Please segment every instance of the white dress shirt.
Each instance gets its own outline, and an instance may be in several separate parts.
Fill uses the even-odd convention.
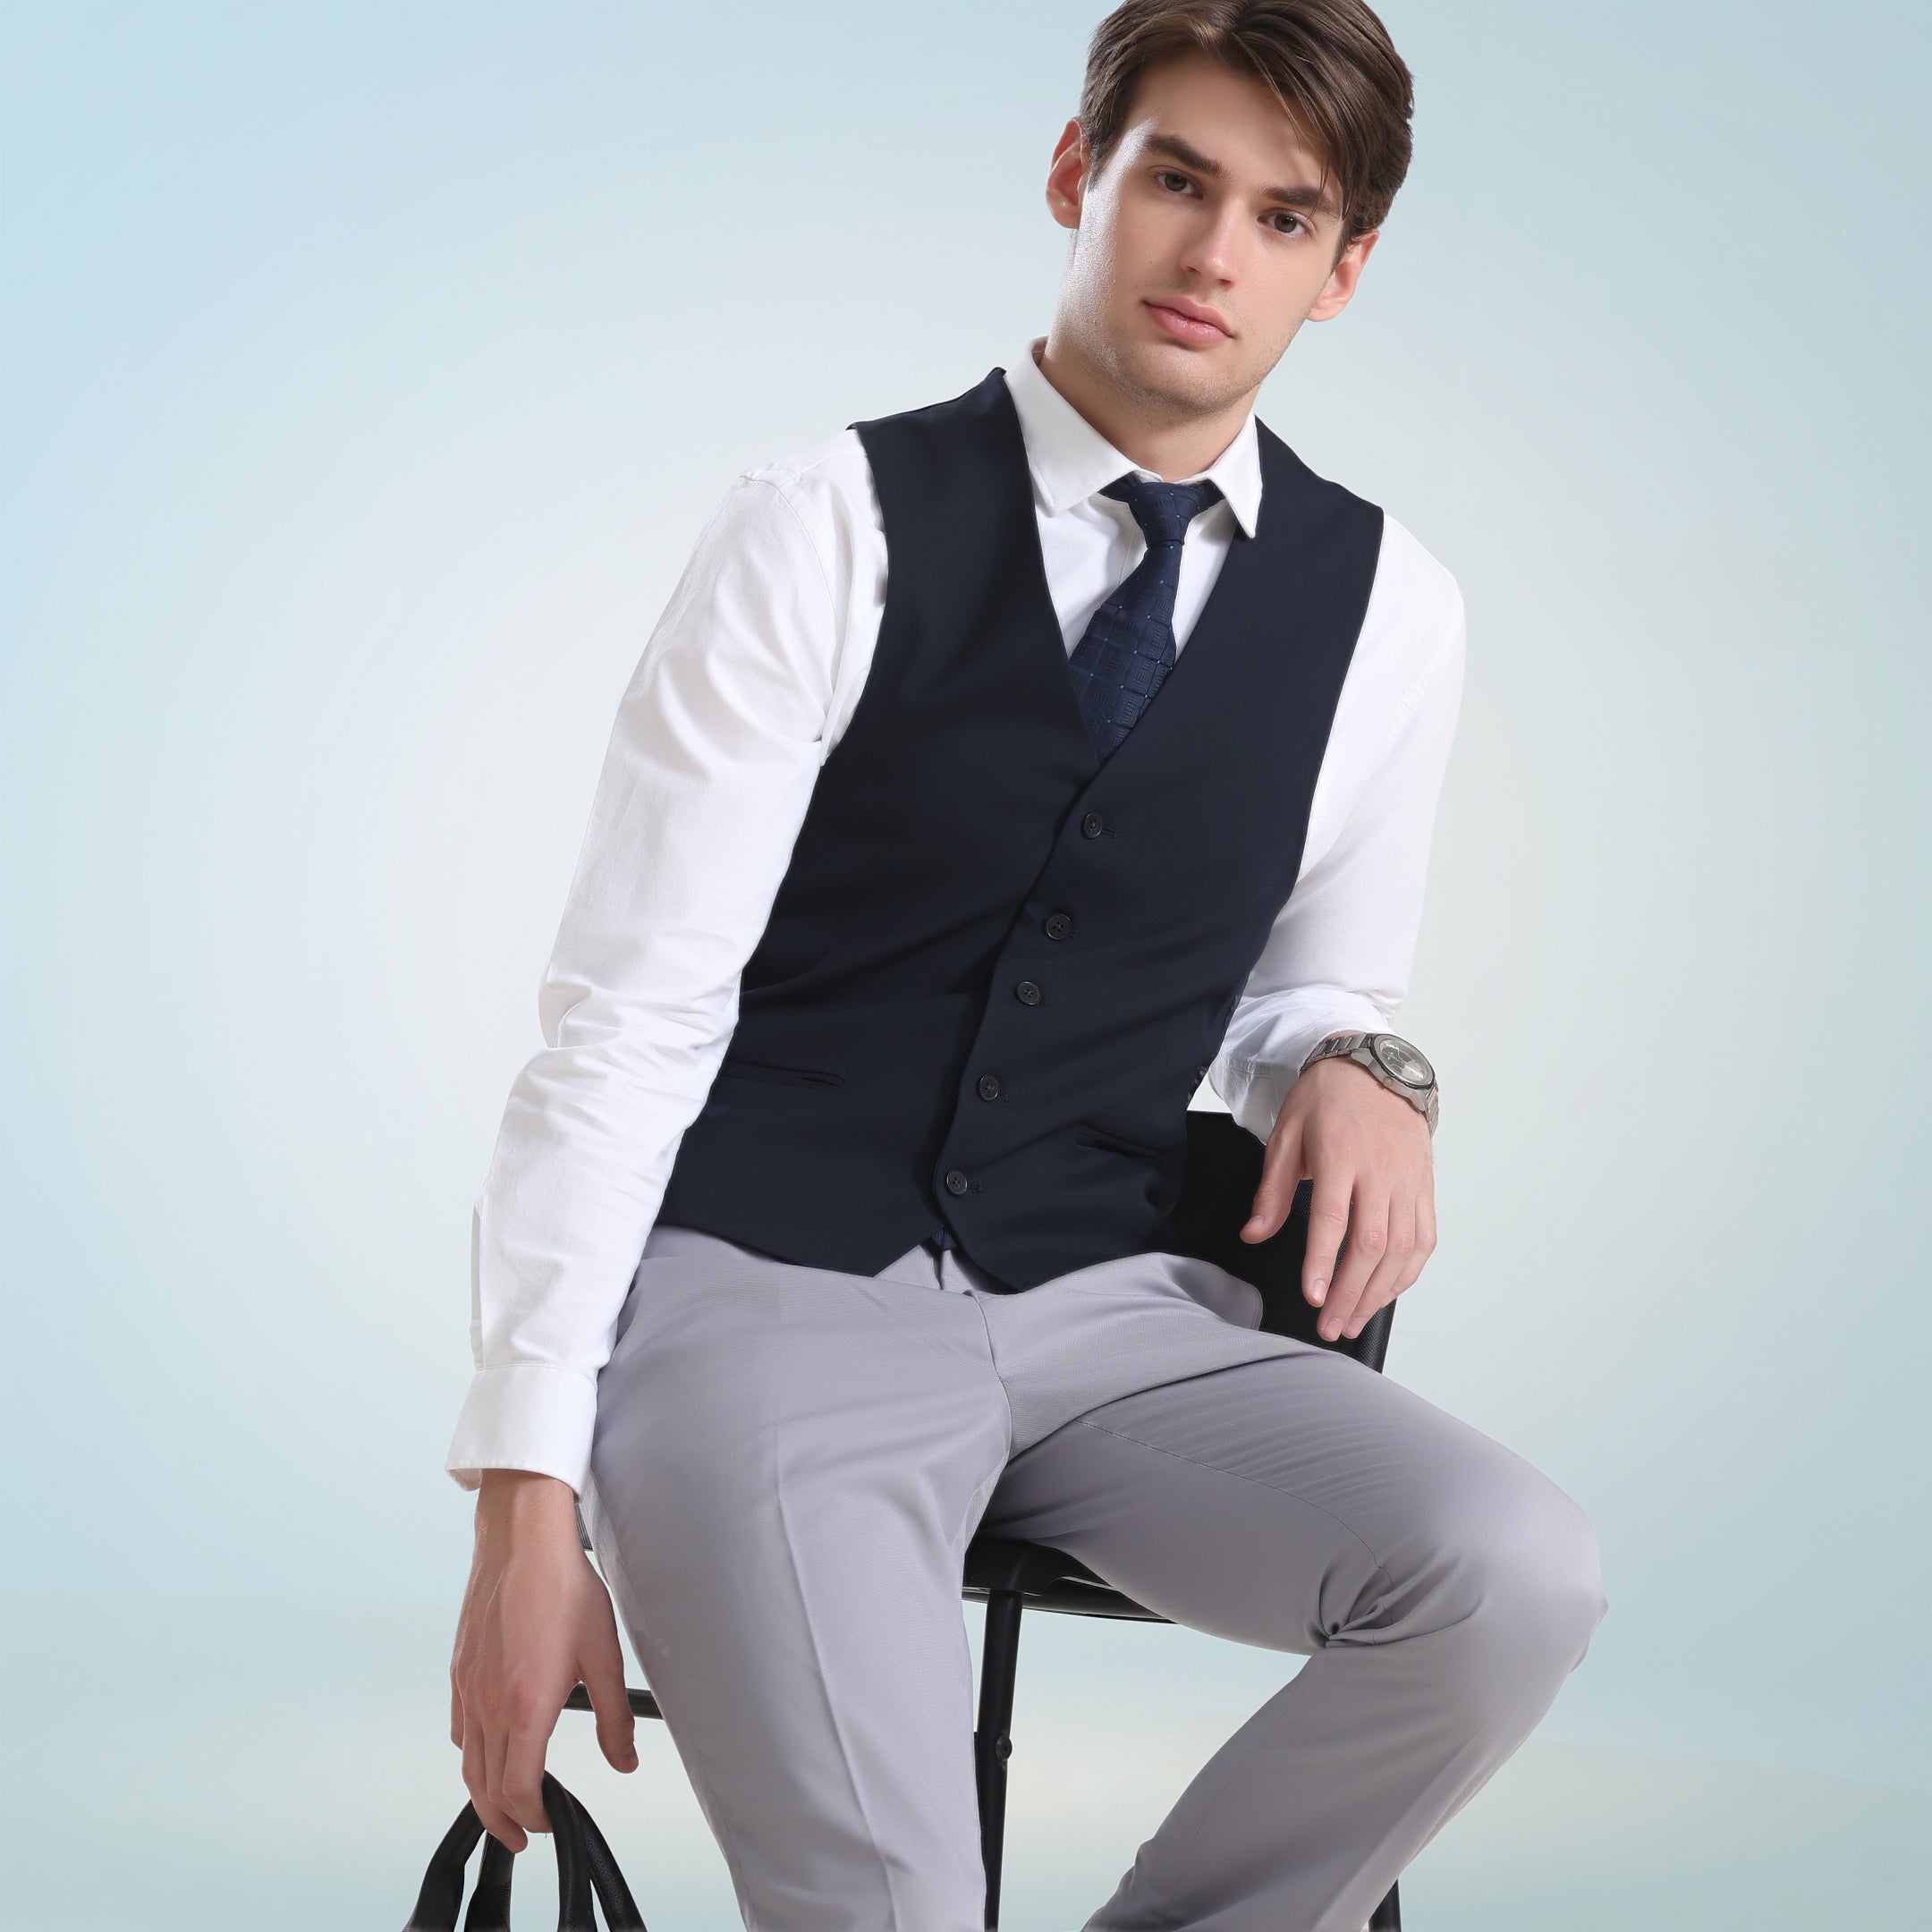
[[[863,445],[849,428],[801,454],[741,476],[706,527],[622,699],[555,945],[538,992],[543,1045],[516,1077],[473,1217],[471,1343],[476,1367],[445,1464],[462,1487],[475,1488],[487,1466],[543,1470],[581,1490],[589,1464],[598,1373],[685,1130],[702,1108],[737,1021],[741,970],[763,934],[819,771],[853,714],[878,636],[888,563],[880,512]],[[1383,1028],[1406,995],[1438,794],[1461,702],[1465,620],[1456,581],[1401,523],[1385,515],[1376,577],[1318,774],[1298,882],[1247,982],[1208,1079],[1237,1119],[1264,1140],[1308,1050],[1332,1030]],[[1133,466],[1039,372],[1036,341],[1006,374],[1024,436],[1048,586],[1070,654],[1096,608],[1145,553],[1128,507],[1097,493]],[[1207,471],[1224,498],[1195,519],[1183,547],[1174,623],[1182,649],[1239,524],[1252,532],[1263,487],[1253,416]]]

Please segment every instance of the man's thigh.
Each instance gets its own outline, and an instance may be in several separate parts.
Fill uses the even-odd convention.
[[[1588,1530],[1574,1502],[1521,1457],[1411,1391],[1342,1354],[1312,1348],[1148,1387],[1089,1411],[1011,1460],[989,1502],[983,1532],[1047,1543],[1075,1555],[1130,1597],[1174,1621],[1252,1645],[1309,1654],[1342,1637],[1362,1643],[1457,1616],[1498,1577],[1533,1579],[1539,1568],[1569,1566]]]
[[[648,1257],[642,1262],[599,1385],[592,1459],[593,1538],[617,1560],[648,1623],[689,1614],[717,1643],[767,1641],[782,1600],[818,1623],[836,1597],[849,1613],[962,1548],[1007,1454],[1006,1411],[979,1315],[969,1299],[925,1286],[786,1264],[720,1245],[717,1253]]]
[[[935,1288],[716,1252],[645,1258],[600,1384],[588,1516],[597,1556],[694,1787],[732,1869],[749,1922],[810,1929],[893,1921],[953,1930],[977,1923],[980,1885],[971,1758],[971,1668],[960,1601],[961,1555],[1009,1449],[1008,1419],[979,1313],[969,1298]]]

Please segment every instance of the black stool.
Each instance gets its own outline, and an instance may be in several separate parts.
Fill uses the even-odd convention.
[[[1264,1145],[1226,1114],[1191,1110],[1187,1116],[1187,1157],[1180,1200],[1168,1217],[1174,1238],[1165,1250],[1209,1260],[1258,1289],[1264,1302],[1260,1328],[1351,1355],[1378,1373],[1384,1366],[1394,1305],[1381,1309],[1353,1340],[1326,1341],[1315,1331],[1318,1314],[1300,1292],[1311,1184],[1303,1182],[1284,1226],[1267,1241],[1252,1245],[1240,1241],[1262,1173]],[[1076,1560],[1049,1546],[980,1537],[969,1545],[964,1565],[963,1596],[986,1605],[975,1759],[986,1882],[985,1926],[993,1932],[998,1926],[1007,1775],[1021,1622],[1024,1609],[1157,1623],[1171,1621],[1135,1603]],[[1393,1885],[1368,1922],[1368,1932],[1401,1932],[1399,1888]],[[662,1716],[650,1693],[631,1689],[627,1697],[636,1716]],[[580,1683],[570,1695],[565,1707],[589,1711],[589,1695]]]

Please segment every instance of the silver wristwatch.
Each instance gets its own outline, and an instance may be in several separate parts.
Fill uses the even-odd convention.
[[[1437,1125],[1439,1092],[1432,1063],[1410,1042],[1393,1033],[1353,1030],[1332,1035],[1318,1044],[1302,1063],[1301,1072],[1320,1059],[1343,1056],[1363,1067],[1385,1086],[1407,1098],[1424,1116],[1432,1137]]]

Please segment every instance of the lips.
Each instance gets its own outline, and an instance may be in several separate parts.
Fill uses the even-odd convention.
[[[1147,299],[1145,305],[1156,323],[1174,339],[1191,344],[1207,345],[1231,339],[1233,333],[1210,309],[1183,298]]]

